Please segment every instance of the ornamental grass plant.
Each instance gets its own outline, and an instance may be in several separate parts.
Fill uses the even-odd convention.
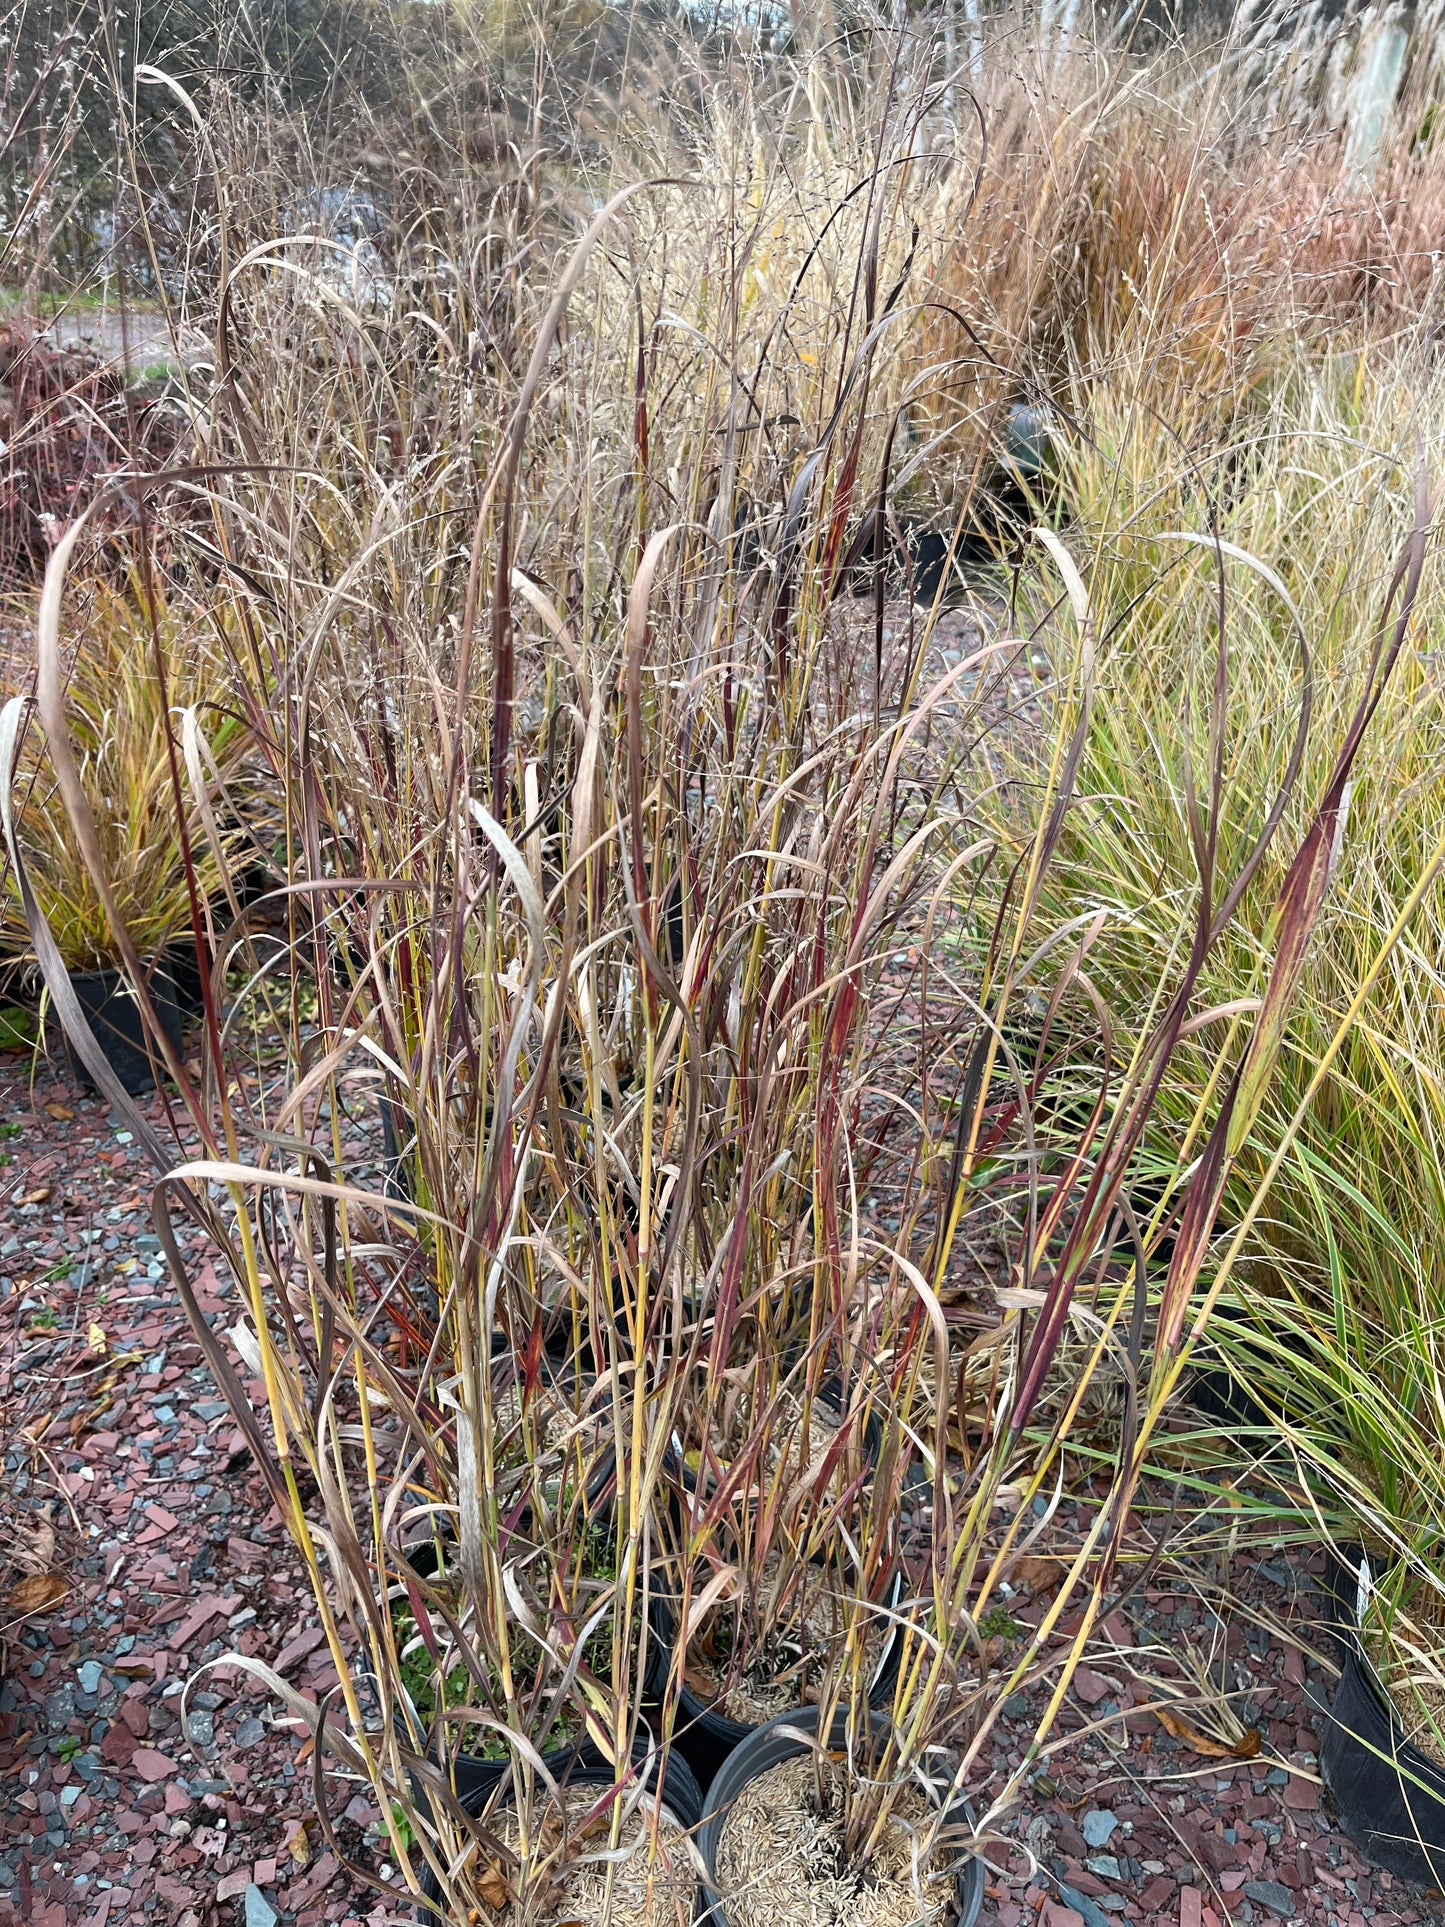
[[[1283,1288],[1318,1317],[1337,1300],[1310,1271],[1320,1116],[1370,1059],[1372,1004],[1407,966],[1439,858],[1427,811],[1410,821],[1401,868],[1351,925],[1359,811],[1427,718],[1428,462],[1389,454],[1390,394],[1434,393],[1407,349],[1366,338],[1375,298],[1320,296],[1292,353],[1276,340],[1295,264],[1256,270],[1227,330],[1231,251],[1288,201],[1243,195],[1221,254],[1196,208],[1243,156],[1326,183],[1342,147],[1236,126],[1247,60],[997,48],[973,118],[927,44],[873,26],[853,43],[763,60],[683,45],[679,97],[647,123],[609,95],[614,146],[514,164],[498,144],[442,176],[436,154],[371,198],[364,246],[289,215],[285,127],[142,75],[197,132],[197,282],[213,299],[214,355],[184,371],[195,461],[141,487],[164,556],[166,633],[207,636],[217,695],[275,816],[265,899],[230,905],[193,1057],[167,1059],[195,1156],[182,1157],[91,1067],[159,1168],[155,1216],[175,1288],[307,1567],[339,1684],[320,1708],[249,1660],[311,1737],[322,1830],[347,1784],[372,1789],[395,1881],[452,1920],[548,1922],[581,1881],[606,1920],[643,1869],[668,1919],[689,1905],[655,1772],[689,1746],[684,1692],[748,1675],[759,1703],[817,1709],[811,1796],[859,1876],[911,1825],[939,1868],[1000,1825],[1041,1754],[1085,1644],[1139,1556],[1130,1513],[1207,1317]],[[891,526],[936,511],[959,534],[1017,399],[1048,410],[1058,491],[945,657],[934,609],[852,592]],[[83,799],[84,708],[64,693],[63,652],[97,565],[98,509],[57,543],[39,612],[38,722],[88,877],[130,971],[143,948]],[[1085,1414],[1098,1478],[1089,1531],[1043,1620],[1000,1666],[983,1630],[1069,1478]],[[172,1230],[178,1211],[204,1223],[235,1295],[229,1327],[202,1318]],[[1199,163],[1155,194],[1143,158],[1204,91],[1220,108]],[[191,923],[239,860],[212,811],[182,849]],[[1015,1762],[990,1754],[1004,1699],[1043,1679],[1047,1711]],[[67,964],[36,895],[30,937],[66,1023]],[[968,1245],[985,1224],[1007,1243],[1008,1277],[984,1294]],[[1366,216],[1345,196],[1339,273],[1364,275]],[[1017,104],[1049,51],[1043,120]],[[464,1798],[464,1759],[498,1768],[495,1786]],[[313,185],[345,152],[312,143]]]
[[[144,961],[152,963],[172,944],[194,948],[191,912],[194,883],[207,941],[215,935],[215,914],[229,922],[224,888],[246,838],[228,815],[226,796],[245,793],[236,767],[248,744],[242,725],[215,700],[223,678],[205,631],[185,626],[156,592],[148,602],[140,570],[134,568],[119,585],[101,579],[87,584],[76,613],[65,692],[80,781],[94,814],[99,850],[119,914]],[[109,968],[119,957],[106,909],[82,853],[37,727],[31,725],[16,761],[17,832],[33,892],[70,971]],[[13,869],[0,912],[0,949],[15,978],[36,975],[34,951]],[[207,845],[205,818],[228,825]]]
[[[1441,721],[1433,636],[1439,611],[1438,561],[1426,562],[1410,637],[1352,772],[1328,899],[1303,964],[1298,995],[1266,1098],[1223,1189],[1221,1241],[1239,1257],[1210,1343],[1251,1403],[1261,1442],[1282,1441],[1284,1479],[1309,1496],[1305,1515],[1346,1549],[1364,1541],[1372,1568],[1382,1673],[1400,1689],[1408,1723],[1431,1729],[1430,1694],[1409,1688],[1439,1665],[1436,1599],[1441,1581],[1433,1523],[1439,1501],[1438,1289],[1431,1276],[1440,1193],[1438,1004]],[[1329,749],[1369,681],[1377,635],[1371,595],[1412,518],[1412,469],[1439,444],[1439,382],[1408,337],[1280,363],[1251,425],[1228,446],[1186,461],[1124,394],[1092,391],[1094,446],[1068,456],[1070,494],[1094,548],[1094,581],[1118,611],[1074,811],[1051,882],[1053,914],[1097,915],[1107,933],[1095,981],[1112,1008],[1125,1008],[1182,969],[1176,906],[1194,879],[1185,752],[1220,756],[1230,806],[1218,822],[1221,851],[1244,849],[1274,806],[1294,757],[1299,800],[1326,780]],[[1203,1003],[1257,996],[1277,940],[1273,905],[1284,874],[1278,858],[1262,866],[1198,986]],[[1228,1093],[1214,1053],[1191,1043],[1178,1052],[1155,1108],[1156,1143],[1198,1145]],[[1223,605],[1237,634],[1224,731],[1214,734],[1212,628]],[[1172,1212],[1155,1192],[1151,1221],[1163,1266]],[[1417,1628],[1393,1658],[1383,1624]],[[1302,752],[1297,728],[1307,690],[1314,724]],[[1272,1172],[1266,1208],[1252,1209],[1258,1185]]]
[[[558,1740],[590,1742],[616,1777],[604,1850],[615,1855],[642,1782],[631,1761],[672,1739],[676,1684],[657,1674],[653,1604],[666,1585],[682,1652],[697,1619],[743,1583],[736,1553],[856,1572],[820,1666],[846,1704],[864,1667],[860,1634],[917,1430],[922,1348],[944,1332],[933,1288],[904,1258],[862,1237],[848,1202],[853,1113],[882,1045],[866,1016],[898,932],[971,854],[955,791],[996,653],[983,646],[934,686],[915,651],[884,657],[846,595],[843,540],[880,463],[909,241],[896,196],[840,196],[819,108],[778,167],[761,160],[742,210],[732,184],[623,190],[560,262],[552,300],[514,306],[515,341],[481,364],[392,307],[361,305],[327,273],[326,250],[284,239],[240,257],[224,299],[229,399],[204,424],[216,538],[190,537],[195,605],[225,607],[231,686],[284,807],[276,901],[220,939],[227,1009],[208,1014],[201,1081],[185,1094],[211,1155],[170,1173],[169,1198],[202,1210],[236,1269],[247,1311],[229,1341],[268,1392],[254,1415],[215,1334],[208,1347],[313,1573],[342,1684],[335,1728],[290,1701],[346,1770],[371,1780],[408,1884],[431,1872],[450,1904],[542,1918],[579,1845],[557,1821]],[[397,1197],[356,1186],[342,1154],[341,1111],[382,1095],[398,1125]],[[517,1822],[466,1815],[452,1790],[456,1748],[507,1760]],[[506,250],[474,249],[476,313],[497,315]],[[52,564],[43,649],[54,651],[69,550]],[[890,157],[910,127],[901,91],[872,137]],[[740,501],[777,502],[743,562]],[[774,357],[761,371],[727,359],[740,332]],[[247,1039],[280,1036],[283,1065],[249,1060]],[[838,332],[837,277],[851,281],[856,319]],[[801,478],[790,473],[803,435],[817,444]]]

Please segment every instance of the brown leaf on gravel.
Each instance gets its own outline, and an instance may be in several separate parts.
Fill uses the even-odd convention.
[[[1025,1556],[1011,1570],[1009,1576],[1014,1583],[1025,1585],[1034,1593],[1046,1590],[1057,1584],[1067,1569],[1067,1562],[1058,1558],[1046,1556]]]
[[[77,1439],[88,1429],[113,1405],[114,1399],[107,1393],[100,1398],[90,1410],[79,1413],[69,1423],[68,1432],[71,1439]]]
[[[53,1195],[53,1186],[46,1184],[17,1199],[17,1206],[38,1205],[49,1201]]]
[[[1261,1753],[1262,1741],[1259,1729],[1246,1729],[1241,1738],[1233,1744],[1225,1744],[1201,1733],[1188,1722],[1166,1709],[1156,1707],[1155,1712],[1160,1723],[1170,1735],[1184,1742],[1194,1751],[1205,1757],[1247,1760],[1257,1757]]]
[[[17,1582],[8,1595],[7,1603],[11,1611],[24,1615],[48,1613],[69,1596],[69,1585],[65,1579],[53,1572],[28,1574]]]
[[[13,1542],[7,1549],[11,1563],[32,1575],[48,1575],[51,1571],[56,1545],[56,1530],[47,1509],[38,1515],[32,1527],[18,1526]]]
[[[75,1113],[73,1109],[58,1101],[49,1101],[43,1107],[48,1116],[53,1120],[59,1122],[67,1122],[74,1121]]]

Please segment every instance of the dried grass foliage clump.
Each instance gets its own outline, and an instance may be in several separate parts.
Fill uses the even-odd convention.
[[[679,1623],[708,1606],[703,1568],[735,1506],[752,1512],[756,1558],[779,1545],[804,1562],[847,1521],[865,1597],[883,1561],[910,1448],[899,1429],[941,1325],[928,1281],[842,1229],[855,1111],[880,1042],[865,1019],[899,925],[936,905],[965,821],[936,778],[918,662],[876,663],[838,590],[861,477],[875,473],[885,358],[865,322],[907,257],[907,231],[845,201],[853,165],[822,142],[760,162],[742,208],[723,183],[669,184],[616,196],[554,269],[568,296],[549,306],[542,268],[520,281],[509,264],[556,241],[518,195],[491,206],[501,243],[475,250],[434,327],[332,275],[323,249],[278,240],[237,265],[226,309],[229,380],[204,426],[217,533],[190,593],[227,603],[226,668],[286,813],[276,861],[287,941],[238,920],[222,946],[248,1007],[278,1026],[287,1075],[245,1078],[247,1027],[234,1007],[189,1098],[213,1156],[179,1182],[225,1190],[212,1229],[236,1269],[269,1412],[249,1430],[275,1498],[314,1556],[346,1708],[341,1757],[410,1810],[414,1844],[390,1843],[411,1882],[428,1866],[463,1903],[485,1901],[485,1870],[444,1776],[459,1743],[529,1762],[554,1735],[588,1736],[620,1758],[669,1735],[648,1694],[659,1660],[649,1606],[685,1519]],[[367,1102],[380,1082],[402,1123],[396,1197],[359,1189],[338,1144],[337,1110]],[[799,1420],[832,1383],[848,1387],[848,1439],[834,1399],[828,1477],[800,1479]],[[569,1351],[596,1422],[571,1426],[542,1393],[558,1345]],[[819,1662],[832,1696],[851,1701],[860,1659],[830,1638]],[[551,1872],[530,1841],[513,1889],[533,1909]],[[891,1443],[861,1489],[852,1439],[873,1424]],[[741,1383],[767,1421],[731,1427],[722,1406]],[[858,322],[838,333],[836,289],[858,286]],[[699,1446],[696,1492],[683,1487],[680,1440]],[[437,1760],[422,1814],[408,1777]],[[791,466],[810,441],[820,454],[801,489]],[[736,509],[750,498],[768,506],[745,535]],[[441,1571],[409,1554],[422,1537],[439,1550]],[[955,675],[964,712],[981,697]]]
[[[308,1568],[339,1685],[325,1710],[262,1674],[315,1739],[323,1812],[339,1769],[373,1788],[401,1883],[439,1882],[454,1917],[646,1919],[678,1906],[655,1841],[605,1865],[540,1822],[550,1743],[586,1739],[619,1765],[672,1747],[694,1641],[743,1677],[809,1581],[832,1589],[747,1711],[815,1701],[820,1731],[866,1742],[881,1637],[899,1641],[885,1736],[866,1774],[812,1755],[792,1818],[839,1919],[912,1920],[949,1879],[919,1782],[948,1749],[943,1801],[978,1775],[1007,1695],[1048,1678],[1055,1712],[1092,1627],[1120,1592],[1129,1518],[1196,1336],[1231,1281],[1215,1213],[1252,1225],[1304,1120],[1282,1103],[1351,781],[1372,781],[1373,731],[1418,684],[1407,641],[1427,572],[1428,488],[1402,486],[1349,594],[1362,651],[1313,726],[1281,571],[1221,604],[1211,569],[1298,539],[1311,514],[1269,462],[1302,418],[1339,452],[1367,427],[1309,384],[1341,338],[1358,354],[1428,301],[1414,234],[1429,227],[1431,162],[1396,156],[1393,212],[1331,182],[1328,141],[1241,128],[1237,93],[1206,117],[1189,59],[1065,57],[1030,91],[1001,41],[974,122],[945,110],[931,51],[876,32],[848,53],[690,68],[706,85],[650,127],[610,97],[631,146],[571,149],[566,169],[483,132],[447,175],[441,106],[349,209],[349,240],[311,223],[340,155],[300,127],[216,120],[196,255],[213,299],[214,359],[181,372],[198,459],[145,496],[165,604],[143,593],[151,653],[179,663],[198,636],[269,818],[264,907],[229,893],[196,1056],[171,1065],[197,1158],[134,1126],[165,1178],[157,1218],[173,1284]],[[1007,454],[1007,409],[1022,397],[1049,409],[1050,446],[967,646],[936,650],[938,611],[852,595],[862,531],[935,510],[956,520]],[[1158,675],[1161,852],[1099,830],[1111,717],[1133,649]],[[1086,1444],[1096,1482],[1085,1540],[1055,1600],[1002,1660],[982,1630]],[[65,696],[65,638],[91,593],[74,530],[51,557],[40,625],[39,724],[55,770],[93,778],[83,679]],[[178,901],[202,923],[240,857],[174,761],[170,694],[145,749],[188,847]],[[1231,693],[1263,636],[1255,748],[1284,759],[1271,809],[1236,786]],[[200,1221],[235,1292],[234,1324],[202,1318],[166,1212]],[[468,1814],[451,1779],[460,1750],[509,1761],[518,1808]],[[74,823],[75,896],[136,865],[105,833]],[[1010,1275],[986,1300],[960,1258],[973,1225],[1005,1226]],[[381,1099],[393,1132],[385,1184],[349,1123]],[[1314,1062],[1342,1061],[1354,1010],[1344,994],[1325,1013]],[[1145,901],[1132,922],[1088,892],[1115,873]],[[278,170],[246,177],[212,162],[228,142]],[[893,1190],[887,1231],[861,1207],[881,1172]],[[983,1832],[1019,1794],[1027,1762],[1000,1780]],[[883,1020],[910,955],[909,1028]],[[130,896],[116,912],[137,947],[155,935]],[[1354,961],[1379,975],[1399,931]],[[913,1563],[893,1594],[905,1510]],[[1305,316],[1297,357],[1274,338]]]
[[[0,321],[0,591],[12,592],[37,580],[63,527],[86,507],[103,483],[121,472],[158,469],[176,458],[186,442],[184,419],[177,409],[152,396],[129,393],[121,371],[94,352],[54,349],[31,320],[21,317]],[[130,518],[117,506],[112,525],[122,529]]]
[[[974,425],[966,441],[997,430],[997,411],[1011,393],[1057,394],[1078,370],[1092,383],[1126,382],[1166,419],[1180,395],[1209,404],[1215,433],[1274,378],[1281,346],[1298,337],[1321,349],[1334,339],[1383,338],[1437,325],[1438,230],[1445,201],[1445,166],[1436,143],[1405,138],[1427,110],[1404,97],[1378,170],[1362,178],[1349,166],[1349,133],[1306,97],[1288,114],[1265,112],[1238,69],[1209,42],[1149,59],[1071,51],[1042,68],[1004,36],[977,89],[978,131],[963,139],[932,236],[939,302],[924,323],[930,361],[959,365],[929,409],[936,426],[960,409]]]

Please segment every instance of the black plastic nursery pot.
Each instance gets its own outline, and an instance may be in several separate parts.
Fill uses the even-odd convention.
[[[696,1840],[706,1869],[705,1910],[699,1918],[706,1927],[730,1927],[724,1901],[717,1887],[717,1859],[725,1821],[732,1806],[745,1787],[761,1773],[810,1751],[811,1737],[817,1730],[819,1708],[810,1706],[779,1717],[751,1731],[728,1758],[713,1781],[706,1800],[706,1811]],[[949,1927],[974,1927],[981,1909],[985,1880],[983,1861],[971,1853],[962,1859],[955,1871],[956,1912]],[[846,1711],[837,1712],[829,1741],[835,1749],[847,1744],[849,1719]],[[961,1798],[950,1806],[949,1813],[965,1820],[971,1817],[966,1803]],[[871,1717],[874,1732],[886,1731],[888,1723],[875,1713]],[[775,1927],[794,1927],[788,1919],[779,1919]]]
[[[686,1831],[695,1831],[702,1817],[703,1796],[691,1769],[675,1749],[664,1756],[640,1736],[632,1753],[647,1792],[659,1801]],[[544,1766],[560,1787],[604,1787],[614,1784],[617,1773],[594,1744],[586,1743],[578,1747],[548,1751],[541,1756]],[[510,1763],[462,1753],[453,1762],[453,1783],[458,1802],[468,1815],[477,1816],[493,1797],[510,1769]],[[446,1918],[437,1881],[428,1866],[421,1877],[421,1901],[415,1910],[417,1919],[433,1927]]]
[[[182,941],[169,946],[163,954],[162,967],[174,981],[178,1010],[184,1022],[196,1021],[203,1015],[205,1006],[204,983],[214,965],[214,958],[207,952],[204,961],[204,972],[193,941]]]
[[[1401,1878],[1423,1885],[1445,1888],[1445,1771],[1404,1737],[1398,1719],[1355,1641],[1346,1647],[1341,1677],[1321,1742],[1321,1766],[1345,1831],[1361,1846],[1373,1862]]]
[[[1276,1424],[1267,1407],[1256,1397],[1247,1380],[1231,1371],[1217,1345],[1206,1342],[1205,1347],[1192,1357],[1184,1395],[1194,1410],[1214,1422],[1240,1429],[1275,1431]],[[1236,1340],[1247,1353],[1252,1338],[1262,1335],[1235,1326]],[[1285,1344],[1289,1335],[1284,1327],[1270,1323],[1269,1337]]]
[[[383,1137],[383,1185],[386,1196],[407,1202],[415,1202],[414,1184],[405,1147],[410,1137],[404,1113],[388,1096],[382,1095],[377,1099]]]
[[[736,1750],[762,1727],[736,1721],[717,1711],[684,1683],[677,1686],[673,1742],[688,1762],[700,1785],[709,1791]],[[651,1704],[660,1704],[665,1698],[673,1664],[676,1623],[668,1600],[654,1597],[650,1610],[653,1643],[646,1684]],[[869,1689],[869,1706],[879,1709],[890,1702],[900,1667],[902,1648],[901,1629],[894,1621]],[[896,1609],[905,1584],[902,1568],[897,1567],[885,1589],[891,1608]],[[810,1709],[802,1708],[797,1715],[779,1715],[784,1721],[801,1717]]]
[[[1405,1737],[1401,1722],[1363,1651],[1353,1606],[1357,1581],[1348,1559],[1333,1560],[1327,1576],[1327,1601],[1341,1656],[1342,1673],[1321,1739],[1320,1765],[1345,1830],[1373,1862],[1399,1877],[1421,1885],[1445,1888],[1445,1769]]]
[[[81,1009],[105,1057],[128,1094],[141,1095],[155,1088],[157,1071],[162,1069],[158,1056],[153,1058],[139,1005],[124,974],[117,969],[73,973],[70,980]],[[181,1025],[175,980],[167,966],[157,965],[151,972],[148,984],[150,997],[167,1038],[178,1054],[181,1047]],[[67,1054],[74,1072],[89,1089],[96,1087],[68,1039]]]

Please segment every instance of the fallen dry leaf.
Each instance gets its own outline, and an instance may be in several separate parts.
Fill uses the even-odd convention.
[[[304,1868],[308,1865],[310,1857],[310,1843],[305,1824],[297,1824],[287,1843],[289,1853],[298,1868]]]
[[[1260,1732],[1256,1729],[1246,1729],[1239,1741],[1232,1744],[1225,1744],[1201,1733],[1188,1722],[1166,1709],[1154,1709],[1159,1722],[1171,1736],[1184,1742],[1194,1751],[1205,1757],[1247,1760],[1260,1755],[1262,1743]]]
[[[12,1549],[12,1556],[22,1568],[33,1573],[46,1573],[50,1571],[56,1544],[56,1531],[46,1509],[38,1518],[33,1528],[28,1531],[21,1529],[17,1543]]]
[[[488,1906],[497,1912],[507,1905],[508,1890],[506,1881],[499,1867],[494,1862],[486,1867],[477,1880],[477,1891]]]
[[[68,1430],[71,1438],[77,1438],[111,1407],[114,1402],[113,1397],[108,1393],[99,1399],[91,1409],[78,1414],[69,1422]]]
[[[24,1615],[44,1613],[52,1610],[68,1597],[70,1588],[66,1580],[54,1573],[33,1573],[21,1578],[8,1594],[7,1603],[11,1611]]]
[[[1057,1558],[1046,1556],[1027,1556],[1019,1560],[1008,1575],[1012,1583],[1026,1585],[1034,1594],[1058,1584],[1066,1569],[1066,1562]]]
[[[18,1206],[39,1205],[49,1201],[53,1195],[53,1186],[47,1184],[41,1186],[17,1200]]]
[[[57,1101],[49,1101],[44,1106],[45,1113],[53,1120],[66,1122],[74,1121],[75,1113],[70,1107]]]
[[[88,1328],[87,1339],[87,1350],[104,1355],[107,1348],[107,1338],[104,1330],[98,1322],[91,1321]]]
[[[692,1668],[683,1666],[683,1682],[688,1691],[697,1699],[708,1705],[718,1697],[718,1684]]]

